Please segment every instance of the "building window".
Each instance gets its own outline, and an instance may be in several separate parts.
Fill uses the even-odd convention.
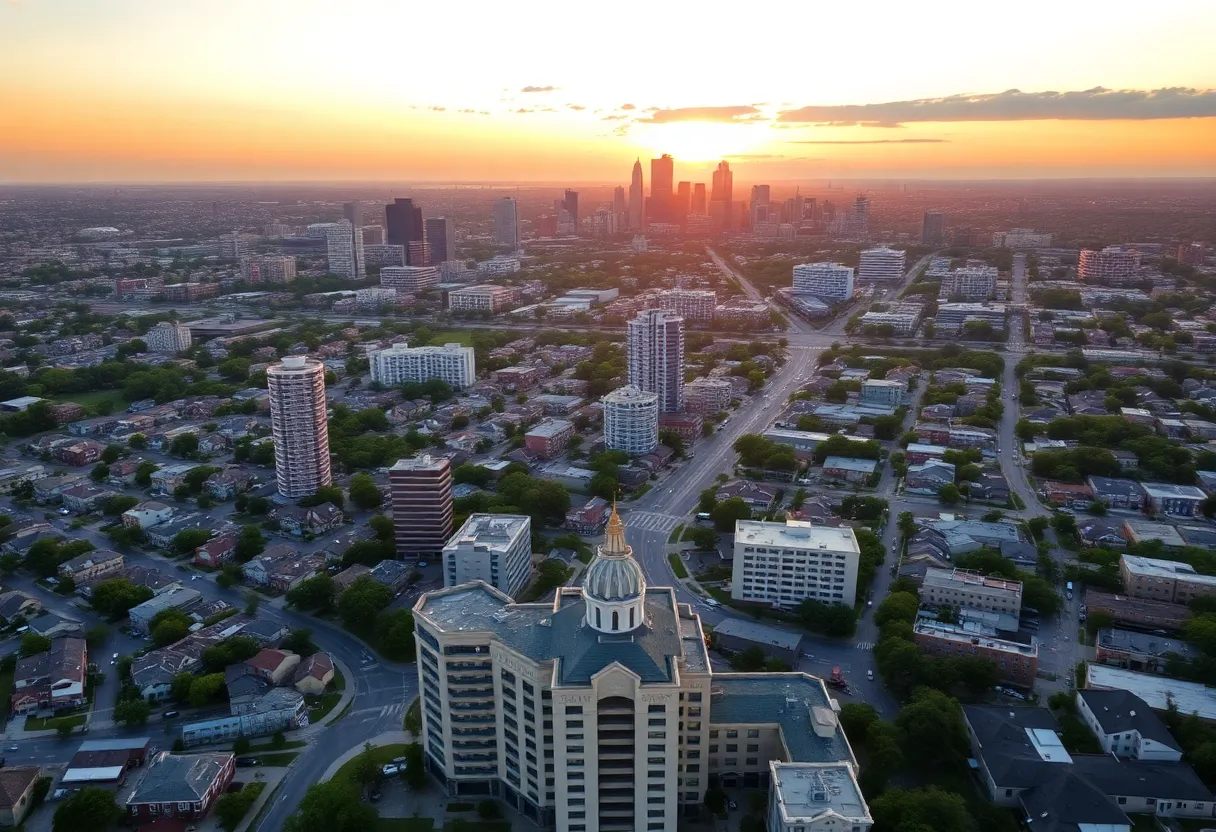
[[[631,607],[629,611],[629,624],[631,630],[636,626],[635,623],[635,608]]]
[[[612,629],[614,632],[619,630],[619,612],[614,610],[612,614]]]
[[[710,739],[717,739],[719,736],[719,731],[716,729],[711,729],[710,734]]]
[[[666,709],[664,705],[658,704],[651,704],[648,708],[648,713],[665,713]]]
[[[747,738],[759,738],[759,729],[749,729],[747,732]]]
[[[727,729],[727,739],[737,739],[738,735],[738,731],[734,729]]]
[[[601,611],[598,607],[595,610],[596,625],[597,629],[602,628]]]
[[[691,692],[688,696],[688,701],[693,702],[702,702],[702,692]]]
[[[737,744],[726,744],[726,752],[728,753],[737,752]]]
[[[758,752],[758,744],[747,744],[746,749],[747,752]]]
[[[566,715],[577,714],[581,715],[583,712],[583,707],[580,705],[567,705],[565,711]]]
[[[745,761],[745,765],[750,766],[758,766],[758,758],[747,758]]]

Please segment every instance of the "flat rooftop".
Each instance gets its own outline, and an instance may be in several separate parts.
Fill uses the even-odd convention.
[[[795,765],[772,762],[770,766],[772,779],[776,786],[776,798],[781,812],[783,824],[808,822],[813,823],[830,810],[846,818],[846,823],[870,822],[868,808],[850,768],[845,765]]]
[[[981,635],[973,628],[934,621],[922,620],[914,623],[914,634],[923,634],[931,637],[956,643],[961,645],[976,646],[1025,656],[1038,657],[1038,646],[1034,643],[1028,645],[1003,639],[990,635]]]
[[[1087,687],[1100,689],[1125,690],[1139,697],[1155,710],[1166,710],[1170,699],[1176,704],[1180,713],[1186,715],[1196,712],[1201,719],[1216,720],[1216,690],[1207,687],[1201,683],[1189,682],[1147,673],[1141,673],[1103,665],[1087,662]]]
[[[546,419],[527,431],[526,436],[534,436],[546,438],[551,438],[569,430],[573,430],[573,424],[569,421],[557,419]]]
[[[733,637],[789,650],[797,650],[802,640],[802,634],[738,618],[727,618],[713,628],[718,635]]]
[[[1121,559],[1124,567],[1133,575],[1140,577],[1147,577],[1163,579],[1180,579],[1199,584],[1216,585],[1216,576],[1204,575],[1199,573],[1189,564],[1182,562],[1136,556],[1124,554]]]
[[[530,517],[521,515],[474,514],[470,516],[457,533],[451,537],[444,548],[453,550],[463,547],[476,547],[488,550],[506,551],[521,533],[527,535],[530,528]]]
[[[788,520],[784,523],[739,520],[736,524],[735,541],[748,546],[769,546],[796,549],[859,553],[859,546],[853,530],[847,527],[831,528],[812,526],[809,522]]]
[[[981,587],[1012,592],[1021,592],[1022,586],[1021,582],[1005,579],[985,576],[981,574],[958,569],[949,569],[930,567],[926,573],[923,585],[930,585],[943,587],[960,584],[975,587]]]
[[[816,720],[835,720],[836,707],[821,679],[802,673],[713,674],[711,683],[710,727],[722,725],[779,725],[791,762],[822,763],[853,762],[853,754],[838,724],[833,727],[829,736],[820,736],[816,731]],[[831,727],[821,723],[821,730]]]

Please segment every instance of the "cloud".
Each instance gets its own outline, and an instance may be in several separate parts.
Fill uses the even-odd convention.
[[[786,143],[793,144],[826,145],[861,145],[894,144],[902,143],[909,144],[947,143],[951,140],[938,138],[906,138],[901,139],[855,140],[793,140]]]
[[[777,154],[736,154],[732,155],[728,155],[724,158],[743,161],[750,161],[774,159],[780,159],[787,158],[783,155]]]
[[[557,91],[559,88],[549,85],[551,86],[526,86],[520,89],[520,93],[545,93]]]
[[[558,112],[557,108],[547,107],[540,110],[540,112],[553,113]]]
[[[892,125],[914,122],[963,122],[1041,120],[1141,120],[1216,117],[1216,91],[1177,87],[1152,90],[1115,90],[1096,87],[1088,90],[1065,92],[1050,91],[1027,93],[1014,89],[992,94],[962,94],[945,97],[858,105],[835,105],[809,106],[782,112],[778,120],[785,122],[859,122],[869,127],[875,124]]]
[[[615,135],[620,136],[624,136],[628,134],[629,128],[628,124],[616,126],[611,132]]]
[[[627,119],[629,116],[622,114],[611,114],[604,117],[600,120],[611,121]]]
[[[536,112],[536,109],[523,108],[519,108],[513,111],[513,112],[517,114],[526,114]]]
[[[431,111],[442,112],[446,111],[447,107],[437,106],[431,106],[427,108]]]
[[[632,110],[636,109],[635,105],[629,103],[621,105],[620,110]]]
[[[905,125],[897,123],[873,122],[843,121],[837,121],[833,122],[825,122],[815,123],[810,126],[819,127],[855,127],[878,128],[901,128]]]
[[[473,114],[477,112],[475,109],[461,109],[457,112],[464,114]]]
[[[566,107],[571,110],[576,111],[582,111],[587,109],[585,106],[576,104],[567,104]]]
[[[763,117],[755,107],[748,105],[736,105],[738,106],[697,107],[655,110],[650,117],[636,120],[643,123],[712,122],[736,123],[751,120],[757,117]]]

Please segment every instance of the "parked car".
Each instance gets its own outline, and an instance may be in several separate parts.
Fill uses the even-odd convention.
[[[238,767],[248,767],[257,766],[262,763],[258,757],[244,756],[235,758],[235,762]]]
[[[175,719],[179,716],[179,712],[175,710],[171,710],[164,713],[162,718],[168,720]]]
[[[395,776],[404,771],[404,766],[392,763],[383,766],[381,770],[381,774],[386,777],[391,776]]]

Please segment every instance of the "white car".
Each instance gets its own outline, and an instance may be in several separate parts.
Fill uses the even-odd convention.
[[[401,765],[394,763],[383,765],[381,772],[383,776],[395,776],[405,770],[405,765]]]

